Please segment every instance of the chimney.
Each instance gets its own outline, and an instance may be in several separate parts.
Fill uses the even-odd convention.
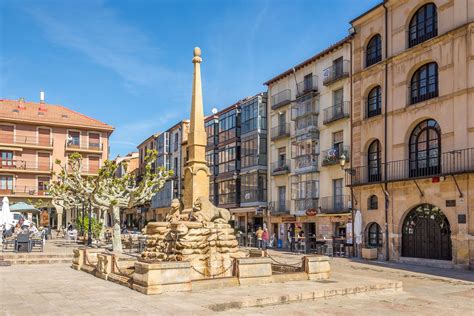
[[[40,91],[40,103],[38,111],[42,112],[46,112],[47,110],[45,106],[45,95],[44,91]]]
[[[40,103],[45,103],[45,95],[44,91],[40,91]]]
[[[25,104],[24,106],[25,99],[22,97],[20,97],[18,101],[18,109],[25,109]]]

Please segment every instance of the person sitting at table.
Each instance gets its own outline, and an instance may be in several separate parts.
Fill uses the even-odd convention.
[[[29,228],[28,231],[31,234],[29,235],[34,235],[38,234],[39,231],[38,230],[34,224],[35,223],[31,223]]]

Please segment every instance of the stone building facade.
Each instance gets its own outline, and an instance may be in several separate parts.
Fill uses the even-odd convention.
[[[474,113],[473,108],[474,76],[474,6],[470,0],[439,0],[433,1],[405,0],[384,2],[350,22],[354,28],[353,47],[352,158],[352,168],[347,168],[347,178],[355,198],[353,205],[362,212],[364,238],[363,247],[378,247],[379,258],[445,266],[474,267]]]

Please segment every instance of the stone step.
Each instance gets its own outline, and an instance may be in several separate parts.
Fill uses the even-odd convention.
[[[53,254],[45,253],[4,253],[0,255],[0,260],[22,259],[42,259],[47,258],[51,259],[56,258],[68,258],[72,259],[73,258],[73,254],[72,252],[70,253]]]
[[[40,259],[36,258],[37,259],[10,259],[2,261],[12,265],[27,264],[56,264],[71,263],[71,258],[44,258]]]

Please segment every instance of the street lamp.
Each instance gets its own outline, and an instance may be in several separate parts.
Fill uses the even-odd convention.
[[[92,219],[92,214],[91,203],[89,199],[89,212],[88,216],[89,220],[88,227],[88,238],[87,245],[90,247],[92,244],[92,223],[91,225]]]
[[[352,183],[352,177],[354,173],[354,170],[350,168],[345,168],[346,162],[347,162],[347,158],[345,154],[341,154],[339,158],[339,165],[341,166],[341,170],[349,174],[350,180],[351,185]],[[355,233],[354,235],[354,232],[355,228],[354,217],[355,217],[353,204],[351,200],[350,212],[351,210],[351,215],[352,237],[353,255],[356,256]],[[355,199],[352,186],[350,186],[351,195],[351,199]]]
[[[347,156],[346,158],[345,154],[341,154],[339,158],[339,163],[340,165],[342,170],[344,170],[344,168],[346,164]]]
[[[85,216],[85,210],[84,199],[82,199],[82,215],[81,230],[81,234],[83,238],[84,241],[85,225],[84,227],[85,223],[84,224]]]

